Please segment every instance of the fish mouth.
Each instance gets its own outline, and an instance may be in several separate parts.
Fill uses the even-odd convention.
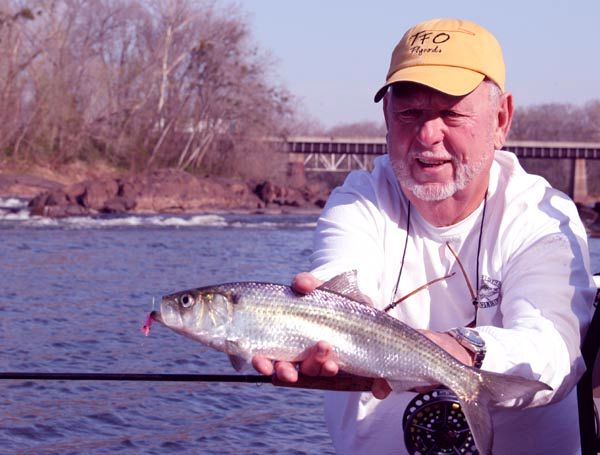
[[[160,312],[155,310],[152,310],[149,315],[149,319],[151,319],[154,321],[161,323],[163,323],[162,316]]]
[[[181,314],[176,307],[167,303],[163,300],[160,307],[160,311],[154,310],[150,313],[150,317],[155,321],[165,326],[175,330],[184,326],[185,325]]]

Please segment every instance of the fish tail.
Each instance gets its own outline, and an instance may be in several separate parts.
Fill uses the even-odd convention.
[[[515,399],[517,407],[529,404],[536,393],[545,390],[552,390],[552,388],[542,382],[511,375],[482,371],[481,370],[479,388],[474,399],[464,396],[459,398],[463,412],[468,423],[475,443],[481,455],[488,455],[492,454],[493,438],[493,431],[490,408],[504,401]]]

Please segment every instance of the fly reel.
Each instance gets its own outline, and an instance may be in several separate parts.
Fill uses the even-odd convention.
[[[436,455],[453,454],[478,455],[474,440],[456,395],[449,389],[441,388],[425,393],[419,394],[410,401],[403,416],[403,424],[405,445],[411,455],[427,454]]]

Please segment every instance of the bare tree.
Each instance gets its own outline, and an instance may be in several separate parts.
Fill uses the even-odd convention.
[[[277,131],[278,124],[290,111],[287,104],[289,97],[284,90],[266,85],[266,69],[269,63],[250,43],[248,29],[233,8],[219,14],[212,4],[201,14],[195,12],[187,0],[174,0],[157,11],[161,24],[158,28],[164,37],[160,51],[162,59],[157,121],[155,125],[161,133],[152,150],[151,161],[161,157],[168,162],[176,157],[176,165],[183,168],[214,164],[220,160],[210,159],[206,160],[207,154],[215,153],[219,144],[235,144],[219,151],[234,150],[242,142]],[[178,147],[168,146],[180,140],[182,145]],[[178,152],[173,156],[173,149]]]
[[[510,133],[510,139],[521,140],[564,141],[600,141],[600,101],[591,101],[582,107],[569,104],[543,104],[520,108],[516,109]]]
[[[386,125],[382,122],[379,123],[368,121],[349,123],[337,125],[325,131],[328,136],[362,137],[385,137],[386,133]]]
[[[206,172],[243,174],[248,164],[236,167],[235,162],[247,156],[268,154],[271,158],[263,161],[274,163],[272,150],[259,138],[281,134],[292,111],[289,93],[267,82],[270,61],[252,44],[248,28],[234,7],[222,8],[211,2],[184,0],[31,0],[32,5],[25,9],[17,0],[10,2],[6,11],[0,9],[0,93],[2,105],[1,147],[14,155],[23,149],[25,158],[60,163],[75,159],[105,159],[116,165],[132,168],[151,166],[172,166],[201,169]]]
[[[28,68],[39,54],[40,50],[31,48],[26,41],[23,30],[26,23],[35,19],[35,13],[28,7],[0,9],[0,107],[0,149],[9,151],[10,155],[19,155],[19,146],[26,132],[26,110],[23,96],[28,90],[25,74]]]

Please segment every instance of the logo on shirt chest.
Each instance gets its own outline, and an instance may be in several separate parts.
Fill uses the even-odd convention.
[[[500,302],[501,298],[501,281],[482,275],[481,280],[480,286],[478,294],[478,304],[479,308],[488,308],[498,306]]]

